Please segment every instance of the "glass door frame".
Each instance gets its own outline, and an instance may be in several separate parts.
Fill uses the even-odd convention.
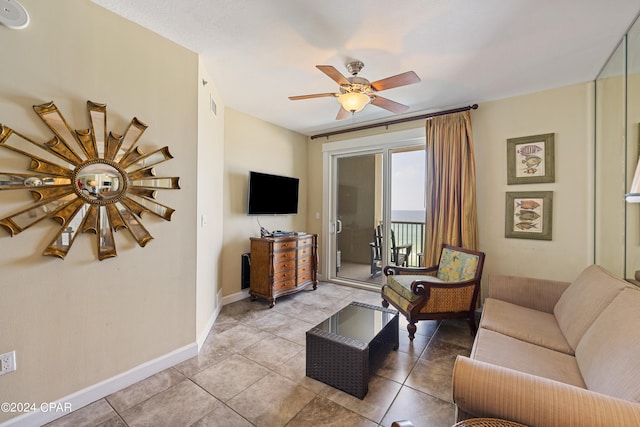
[[[323,164],[322,239],[324,243],[321,249],[321,269],[324,273],[323,279],[330,282],[368,289],[380,289],[374,285],[354,280],[338,277],[336,269],[337,263],[336,205],[337,187],[337,159],[340,157],[371,154],[383,154],[383,175],[382,179],[383,197],[383,219],[387,228],[392,208],[389,203],[390,181],[390,161],[391,151],[404,148],[425,146],[424,128],[420,127],[400,131],[356,138],[323,144]]]

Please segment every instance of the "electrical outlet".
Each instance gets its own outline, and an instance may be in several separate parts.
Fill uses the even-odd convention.
[[[16,370],[16,361],[15,350],[7,353],[0,355],[0,375],[3,375],[12,372]]]

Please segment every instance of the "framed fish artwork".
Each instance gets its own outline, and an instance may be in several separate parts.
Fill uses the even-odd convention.
[[[506,192],[505,227],[505,238],[515,238],[545,240],[552,240],[552,217],[553,191],[533,191],[529,192]]]
[[[555,182],[554,147],[554,133],[546,134],[507,139],[507,184],[551,183]]]

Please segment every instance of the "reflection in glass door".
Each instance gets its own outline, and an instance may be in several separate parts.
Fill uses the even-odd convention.
[[[335,203],[336,263],[336,277],[351,280],[381,284],[381,267],[384,263],[384,250],[376,246],[374,231],[382,220],[382,209],[383,205],[382,196],[382,153],[371,153],[373,154],[355,155],[338,157],[336,167]]]

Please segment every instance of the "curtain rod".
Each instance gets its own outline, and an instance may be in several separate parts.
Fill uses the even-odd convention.
[[[474,110],[478,108],[478,104],[474,104],[469,106],[437,112],[415,116],[377,123],[351,128],[334,131],[310,136],[311,140],[324,137],[328,138],[331,136],[345,133],[352,132],[385,126],[407,122],[424,119],[449,114],[471,110]]]

